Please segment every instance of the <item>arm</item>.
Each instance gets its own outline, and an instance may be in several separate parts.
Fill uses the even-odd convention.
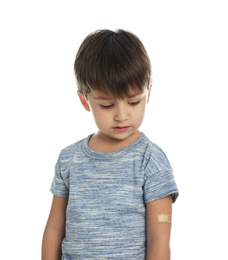
[[[54,196],[53,198],[52,205],[48,220],[45,229],[43,237],[42,246],[42,260],[60,260],[62,256],[61,245],[62,241],[65,236],[66,209],[68,201],[68,200],[69,199]]]
[[[171,228],[171,223],[156,223],[155,224],[154,217],[161,213],[170,214],[171,217],[172,211],[172,199],[171,195],[166,197],[150,202],[146,204],[146,216],[147,226],[146,224],[147,232],[147,260],[170,260],[170,247],[169,247]]]

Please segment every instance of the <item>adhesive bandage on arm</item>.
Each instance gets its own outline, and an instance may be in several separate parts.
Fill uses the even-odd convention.
[[[163,213],[159,214],[155,214],[151,216],[151,223],[155,224],[158,223],[170,223],[171,225],[171,214]]]

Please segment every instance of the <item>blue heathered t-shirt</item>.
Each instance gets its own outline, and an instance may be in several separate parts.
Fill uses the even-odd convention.
[[[88,143],[91,136],[75,143],[62,150],[57,161],[55,175],[51,187],[51,191],[55,196],[62,197],[68,197],[68,203],[66,215],[66,236],[62,243],[63,259],[73,260],[78,259],[97,259],[101,260],[114,259],[122,259],[141,260],[146,259],[146,245],[145,204],[152,201],[159,199],[171,194],[174,202],[178,195],[178,190],[173,175],[173,171],[165,154],[159,147],[148,139],[145,134],[141,134],[141,136],[133,143],[119,151],[106,153],[95,152],[89,148]]]

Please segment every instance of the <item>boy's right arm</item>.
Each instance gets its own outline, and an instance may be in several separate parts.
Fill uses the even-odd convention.
[[[43,237],[42,246],[42,260],[61,260],[62,255],[61,246],[62,240],[64,239],[65,235],[66,212],[66,210],[68,199],[66,198],[61,198],[56,196],[53,197],[52,205],[48,220],[45,229]]]

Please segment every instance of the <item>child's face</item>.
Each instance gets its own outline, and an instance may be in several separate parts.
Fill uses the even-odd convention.
[[[131,96],[130,98],[126,96],[124,99],[117,99],[110,95],[105,95],[101,93],[95,92],[97,93],[90,92],[87,96],[87,100],[80,93],[79,96],[81,101],[84,107],[87,111],[92,111],[96,124],[100,132],[107,137],[114,139],[121,140],[125,139],[137,131],[142,124],[145,112],[145,107],[149,100],[150,90],[145,89],[141,94],[131,91]]]

